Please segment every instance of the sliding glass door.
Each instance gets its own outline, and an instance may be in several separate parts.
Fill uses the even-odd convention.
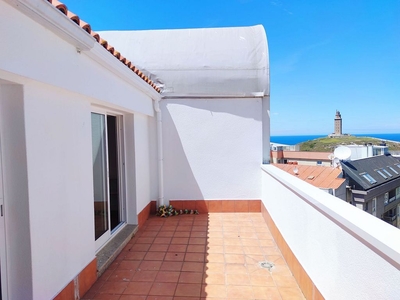
[[[95,231],[96,249],[100,248],[110,237],[113,231],[124,221],[124,217],[122,213],[123,204],[122,199],[122,177],[121,159],[122,155],[121,148],[122,143],[121,139],[122,125],[121,116],[93,112],[91,116],[92,120],[92,151],[93,173],[94,207]]]

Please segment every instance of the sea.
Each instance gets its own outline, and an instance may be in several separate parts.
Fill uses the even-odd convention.
[[[270,139],[271,143],[283,144],[288,145],[296,145],[296,144],[315,139],[325,137],[328,135],[297,135],[295,136],[271,136]],[[371,137],[380,139],[386,141],[390,141],[399,142],[400,144],[400,133],[393,133],[389,134],[385,133],[380,134],[374,133],[376,134],[352,134],[353,136],[362,137]]]

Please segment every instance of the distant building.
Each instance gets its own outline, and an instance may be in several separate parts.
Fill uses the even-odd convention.
[[[290,164],[276,164],[275,166],[322,190],[323,190],[359,208],[396,227],[400,228],[400,161],[391,155],[378,155],[362,159],[341,161],[339,168],[319,166],[303,165],[295,163]]]
[[[363,145],[346,145],[351,151],[351,155],[350,160],[354,160],[366,158],[381,155],[388,155],[389,153],[389,147],[385,144],[376,145],[372,145],[370,142],[369,144]]]
[[[334,134],[337,135],[342,135],[342,120],[341,115],[339,111],[336,111],[336,113],[334,121]]]
[[[277,151],[279,149],[283,149],[285,151],[300,151],[300,144],[292,145],[283,144],[275,143],[270,143],[270,149],[274,151]]]
[[[275,164],[295,164],[313,166],[331,166],[332,162],[328,152],[322,152],[300,151],[286,150],[281,146],[271,147],[271,162]]]
[[[344,179],[345,177],[348,185],[347,198],[348,202],[396,227],[400,228],[400,161],[390,155],[379,155],[362,159],[351,161],[342,161],[341,165]]]
[[[320,166],[300,165],[276,164],[275,166],[322,190],[342,200],[346,201],[346,180],[342,177],[342,173],[340,168],[325,167]]]
[[[336,114],[334,120],[334,132],[328,136],[331,137],[337,137],[346,136],[349,134],[343,134],[342,131],[342,118],[340,112],[341,111],[336,110]]]

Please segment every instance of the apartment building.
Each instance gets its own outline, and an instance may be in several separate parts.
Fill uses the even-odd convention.
[[[392,225],[400,228],[399,215],[400,217],[400,161],[390,155],[380,155],[376,156],[352,161],[343,161],[341,164],[344,177],[347,179],[349,188],[347,195],[347,201],[359,208],[379,218]]]

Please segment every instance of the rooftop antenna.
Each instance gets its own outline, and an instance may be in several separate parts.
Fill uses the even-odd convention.
[[[332,161],[332,167],[335,168],[339,167],[340,166],[340,162],[339,158],[335,157]]]
[[[296,165],[293,169],[293,173],[296,175],[300,174],[299,173],[299,170]]]
[[[335,168],[339,167],[340,166],[340,162],[343,161],[348,160],[351,156],[351,149],[345,146],[339,146],[334,150],[332,163],[332,167]]]
[[[340,160],[348,160],[351,156],[351,149],[345,146],[338,146],[334,151],[334,156]]]

